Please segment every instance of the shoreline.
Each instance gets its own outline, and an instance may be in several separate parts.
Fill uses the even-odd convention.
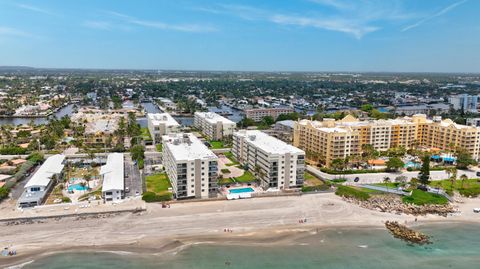
[[[182,237],[156,238],[121,244],[111,244],[87,246],[78,246],[46,247],[42,250],[34,250],[26,251],[14,257],[8,257],[4,260],[0,256],[0,266],[7,268],[21,268],[25,265],[34,262],[39,259],[66,253],[110,253],[116,255],[151,256],[164,256],[163,258],[169,259],[195,245],[245,246],[285,246],[294,244],[298,244],[299,240],[312,235],[316,235],[331,230],[383,230],[389,232],[382,223],[374,226],[368,225],[359,226],[351,225],[344,225],[304,226],[303,228],[293,227],[286,227],[273,230],[263,230],[251,233],[228,234],[212,235],[194,235]],[[428,220],[426,221],[410,223],[408,226],[417,229],[427,226],[466,225],[480,225],[480,221],[452,220],[448,221],[436,220]],[[163,244],[159,245],[157,240],[161,240]],[[401,240],[395,239],[392,236],[392,240]],[[7,260],[9,263],[2,263]]]
[[[369,210],[347,202],[331,193],[296,197],[283,197],[230,201],[216,201],[188,204],[174,204],[171,209],[162,209],[161,205],[149,204],[145,212],[121,214],[107,218],[67,219],[53,219],[39,223],[15,225],[0,225],[0,247],[10,246],[18,252],[16,257],[0,257],[0,267],[13,266],[46,256],[64,252],[95,252],[102,251],[152,255],[161,255],[171,251],[182,250],[192,245],[209,243],[223,245],[271,245],[292,244],[298,239],[331,229],[385,229],[384,222],[388,220],[399,222],[415,229],[425,225],[480,224],[480,215],[473,213],[472,209],[480,203],[480,199],[469,199],[465,203],[457,205],[462,213],[446,217],[434,216],[417,216],[418,222],[414,221],[416,217],[411,215],[400,215]],[[308,223],[300,224],[298,220],[308,218]],[[224,233],[225,228],[232,229],[234,233]]]

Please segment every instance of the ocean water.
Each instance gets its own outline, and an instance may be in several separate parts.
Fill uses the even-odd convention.
[[[394,238],[384,229],[335,229],[320,231],[316,234],[299,239],[292,243],[273,246],[252,245],[220,245],[200,244],[189,247],[175,254],[149,255],[102,253],[62,253],[39,259],[23,268],[49,269],[72,268],[86,269],[95,268],[157,268],[180,269],[193,268],[204,269],[227,268],[273,268],[277,269],[290,268],[381,269],[388,268],[392,269],[403,268],[434,269],[444,268],[469,269],[480,268],[480,225],[450,224],[418,227],[420,230],[432,236],[433,244],[424,246],[413,246]]]

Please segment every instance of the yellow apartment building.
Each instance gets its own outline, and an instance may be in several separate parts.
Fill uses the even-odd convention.
[[[452,148],[451,146],[464,148],[471,154],[474,159],[478,159],[480,152],[480,128],[457,124],[449,119],[442,120],[440,116],[429,119],[423,114],[418,114],[413,116],[394,119],[361,121],[350,115],[340,120],[328,119],[321,121],[300,120],[294,124],[294,146],[304,150],[308,155],[313,156],[329,167],[333,159],[362,154],[362,145],[369,144],[379,151],[385,151],[393,147],[402,146],[408,149],[419,146],[444,150]]]

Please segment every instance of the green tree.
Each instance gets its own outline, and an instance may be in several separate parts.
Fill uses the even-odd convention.
[[[345,166],[345,160],[343,159],[337,158],[333,160],[331,164],[332,169],[337,170],[335,171],[339,171],[344,170]]]
[[[140,145],[135,145],[130,148],[130,152],[133,160],[137,160],[144,159],[145,156],[144,155],[145,150],[144,146]]]
[[[422,166],[419,173],[419,180],[422,185],[427,185],[430,181],[429,182],[430,176],[430,157],[429,155],[425,155],[422,159]]]
[[[397,171],[402,168],[404,167],[404,163],[400,158],[396,157],[391,157],[386,163],[387,169],[391,171]]]
[[[475,160],[473,160],[469,152],[464,149],[460,148],[458,148],[456,152],[457,157],[456,164],[457,169],[467,169],[469,165],[473,165],[476,164]]]

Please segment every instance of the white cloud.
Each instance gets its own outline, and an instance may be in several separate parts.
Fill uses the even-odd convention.
[[[443,15],[447,13],[455,8],[460,5],[463,4],[469,0],[463,0],[454,3],[446,7],[435,13],[420,20],[413,24],[407,26],[402,29],[402,32],[407,31],[414,28],[421,26],[422,24],[435,18]]]
[[[341,16],[324,16],[320,15],[314,16],[313,15],[307,16],[292,14],[287,14],[280,12],[274,12],[249,6],[237,5],[220,5],[216,8],[200,8],[196,10],[217,14],[225,14],[235,16],[246,20],[259,21],[265,21],[280,25],[288,25],[302,27],[311,27],[326,30],[340,32],[349,34],[358,39],[362,38],[366,34],[379,30],[381,27],[370,25],[368,20],[356,18],[345,18]]]
[[[95,29],[104,30],[110,30],[112,29],[112,25],[110,22],[104,21],[85,21],[83,24],[83,26]]]
[[[167,23],[159,21],[154,21],[138,19],[138,18],[120,13],[112,11],[107,11],[106,13],[114,16],[120,19],[125,23],[149,28],[153,28],[163,30],[170,30],[184,32],[194,32],[198,33],[203,32],[213,32],[218,30],[214,27],[209,25],[197,24],[177,24]]]
[[[21,37],[29,37],[33,36],[31,34],[15,28],[3,26],[0,26],[0,35],[16,36]]]
[[[25,4],[17,4],[16,6],[19,8],[31,11],[48,15],[52,16],[56,16],[58,15],[46,9],[40,8],[39,7]]]
[[[274,15],[269,19],[273,22],[278,24],[291,25],[310,27],[346,33],[352,35],[358,39],[362,38],[365,34],[379,30],[379,28],[374,26],[365,26],[337,19],[330,20],[326,19],[310,18],[306,17],[292,16],[278,15]]]

